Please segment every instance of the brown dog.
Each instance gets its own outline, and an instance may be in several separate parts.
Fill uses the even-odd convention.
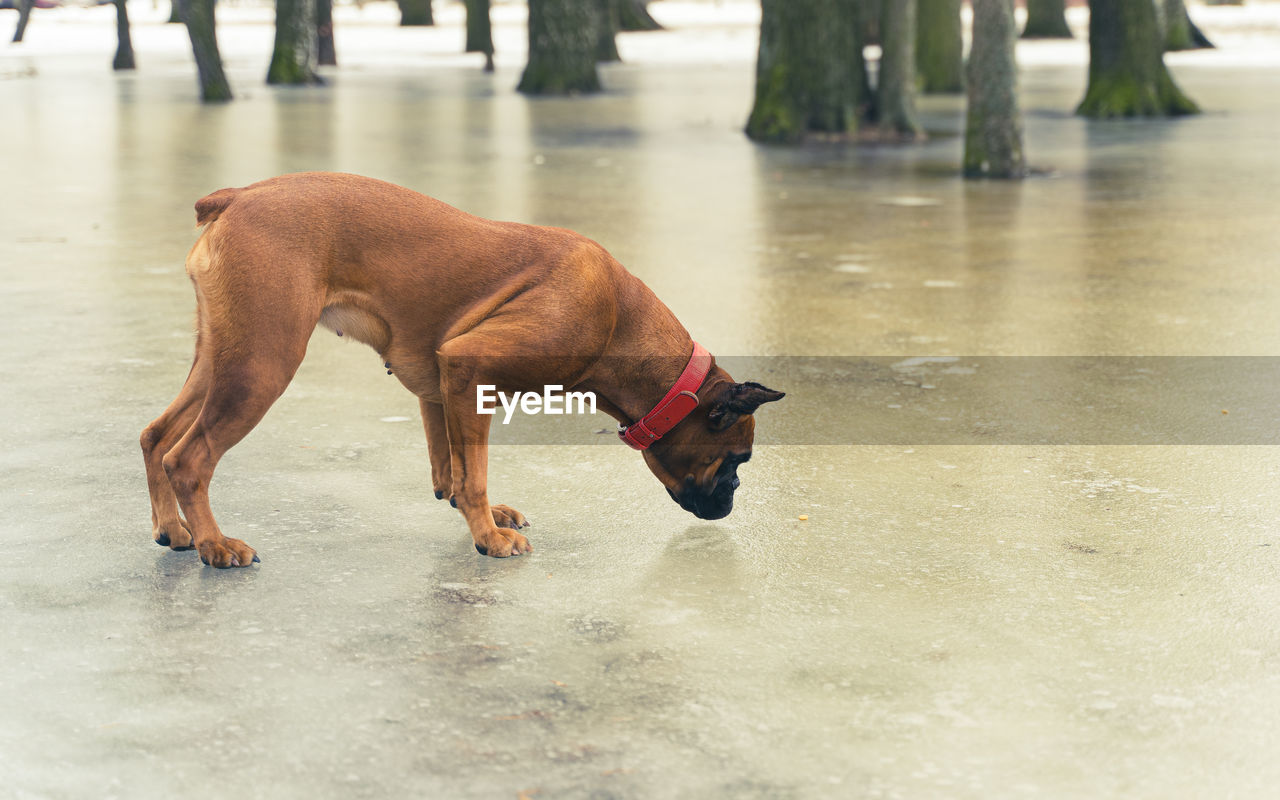
[[[207,226],[185,261],[197,295],[197,343],[193,367],[178,397],[141,435],[156,542],[176,550],[196,548],[203,562],[216,567],[247,566],[259,558],[245,542],[222,535],[209,507],[208,486],[219,458],[251,430],[290,383],[318,323],[372,346],[421,404],[436,498],[449,497],[465,518],[479,553],[499,557],[530,552],[524,515],[505,505],[490,506],[486,491],[487,443],[491,417],[477,412],[477,386],[492,385],[501,391],[526,391],[549,383],[596,394],[600,408],[630,426],[628,442],[643,450],[646,463],[682,508],[713,520],[730,513],[738,465],[750,456],[756,407],[784,396],[757,384],[737,384],[700,349],[666,306],[596,243],[568,230],[483,220],[402,187],[353,175],[303,172],[216,192],[196,202],[197,225]]]

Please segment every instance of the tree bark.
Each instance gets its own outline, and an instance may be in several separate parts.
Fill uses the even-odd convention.
[[[1155,7],[1151,0],[1092,0],[1089,25],[1090,57],[1088,90],[1076,113],[1087,117],[1106,118],[1145,116],[1172,116],[1199,113],[1199,108],[1176,86],[1163,61],[1163,40],[1157,24]]]
[[[880,135],[884,139],[911,140],[923,137],[923,131],[917,119],[915,103],[915,50],[916,0],[884,0],[880,19],[882,53],[880,61],[877,91],[877,119]]]
[[[171,0],[171,11],[170,16],[166,22],[169,23],[185,23],[186,0]]]
[[[207,103],[232,100],[232,93],[224,73],[216,39],[214,11],[214,0],[185,0],[185,22],[192,45],[198,72],[202,100]]]
[[[1026,175],[1021,116],[1017,96],[1017,68],[1015,54],[1016,29],[1013,0],[973,0],[973,36],[968,65],[967,113],[963,173],[966,178],[1020,178]]]
[[[663,26],[656,21],[649,13],[647,9],[648,0],[617,0],[619,11],[619,30],[625,32],[639,32],[663,30]]]
[[[113,0],[117,13],[117,23],[118,45],[113,61],[113,70],[132,70],[136,68],[134,53],[131,42],[130,28],[126,5],[126,0]]]
[[[273,52],[266,79],[267,84],[280,85],[302,85],[320,83],[320,77],[315,73],[316,53],[315,0],[276,0],[275,39]]]
[[[434,21],[431,0],[396,0],[401,13],[401,19],[399,25],[404,26],[429,26],[434,25]]]
[[[317,63],[321,66],[337,66],[337,61],[333,33],[332,0],[315,0],[316,18]]]
[[[596,58],[597,62],[621,62],[616,43],[616,34],[619,28],[619,9],[618,0],[596,0],[597,8],[597,41]]]
[[[601,88],[596,67],[598,13],[595,0],[529,0],[529,60],[517,89],[526,95],[596,93]]]
[[[1172,51],[1209,48],[1215,47],[1192,21],[1187,11],[1184,0],[1163,0],[1165,35],[1165,51]]]
[[[760,142],[779,144],[795,144],[814,134],[847,135],[856,131],[864,96],[865,76],[856,0],[763,0],[760,43],[757,63],[755,100],[746,128],[747,137]]]
[[[23,41],[25,33],[34,4],[34,0],[19,0],[18,4],[19,16],[12,42],[19,43]]]
[[[493,58],[494,48],[490,12],[490,0],[465,0],[466,14],[466,37],[465,52],[477,52],[485,54],[485,72],[492,72],[494,68]]]
[[[918,11],[916,43],[916,65],[918,86],[924,93],[961,93],[964,89],[963,37],[961,15],[961,0],[918,0]]]
[[[1065,18],[1065,0],[1026,0],[1027,15],[1022,38],[1074,38]]]

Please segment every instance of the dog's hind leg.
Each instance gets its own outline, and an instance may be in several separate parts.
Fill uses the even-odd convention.
[[[287,386],[301,360],[302,351],[295,354],[275,351],[243,353],[233,360],[224,359],[211,365],[207,396],[195,420],[177,443],[162,459],[163,467],[190,529],[194,545],[204,563],[217,567],[248,566],[257,559],[255,551],[242,541],[224,536],[214,518],[209,503],[209,485],[215,468],[222,455],[251,431]]]
[[[152,513],[152,532],[155,543],[177,550],[191,549],[193,542],[189,528],[180,516],[178,502],[162,465],[162,458],[177,442],[196,419],[208,389],[207,358],[201,358],[197,344],[197,353],[191,370],[179,394],[163,413],[143,430],[140,440],[143,453]]]
[[[289,384],[305,354],[308,340],[320,316],[324,297],[304,278],[306,265],[265,254],[257,254],[273,267],[269,274],[245,269],[237,270],[235,280],[228,280],[228,265],[215,263],[206,271],[194,271],[201,318],[199,363],[206,372],[207,390],[195,420],[161,461],[202,561],[215,567],[248,566],[257,559],[254,549],[242,541],[223,536],[209,505],[209,484],[219,459],[254,428]]]

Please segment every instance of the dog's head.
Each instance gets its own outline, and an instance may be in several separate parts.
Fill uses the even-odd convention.
[[[754,411],[764,403],[780,400],[785,395],[756,383],[736,383],[721,368],[715,367],[699,392],[699,406],[663,437],[644,452],[645,462],[678,505],[702,519],[711,520],[723,518],[732,510],[734,493],[740,483],[737,473],[738,466],[750,459],[754,437]]]

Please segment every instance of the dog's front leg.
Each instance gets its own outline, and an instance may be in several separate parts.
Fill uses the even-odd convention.
[[[476,386],[484,382],[482,369],[477,365],[474,358],[449,356],[443,348],[440,354],[441,384],[445,400],[443,412],[449,449],[453,504],[461,511],[470,529],[476,549],[483,555],[502,557],[530,553],[533,548],[526,537],[514,529],[529,525],[521,513],[507,506],[490,506],[487,494],[487,446],[491,416],[476,413]]]
[[[457,506],[452,479],[452,455],[450,450],[443,404],[424,400],[419,400],[427,438],[434,496],[438,499],[449,499],[452,505]],[[499,528],[519,529],[531,525],[524,515],[510,506],[500,504],[490,507],[494,522]]]
[[[420,408],[427,440],[433,490],[436,499],[453,499],[451,460],[443,404],[420,399]]]

